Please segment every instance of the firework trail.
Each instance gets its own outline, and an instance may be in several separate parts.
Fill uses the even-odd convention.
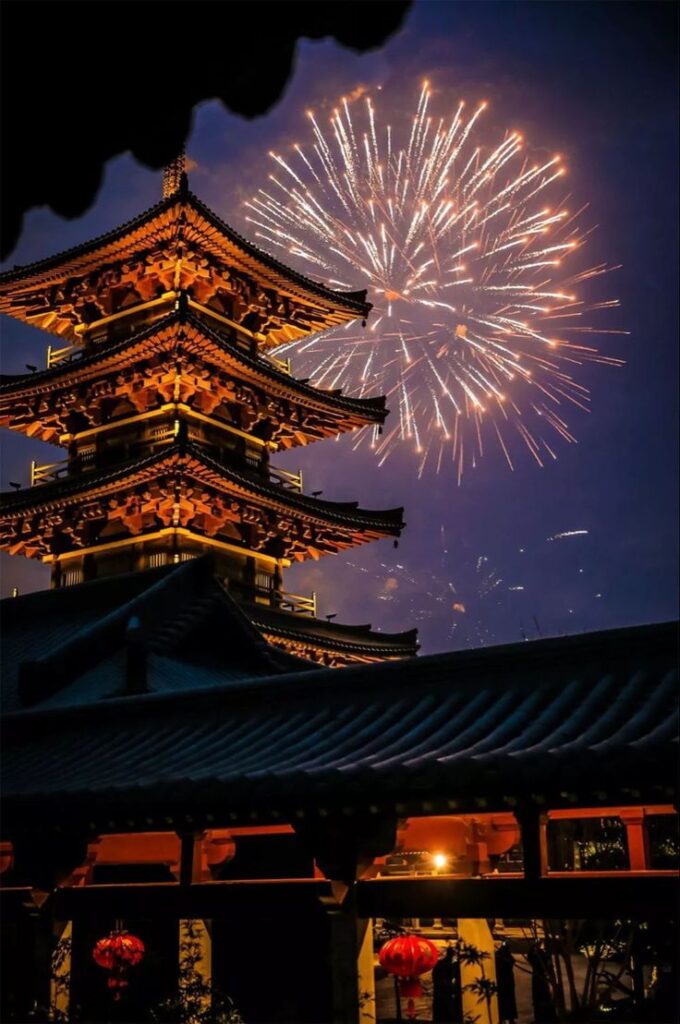
[[[344,563],[354,574],[361,573],[377,600],[385,603],[391,610],[391,628],[402,628],[406,624],[418,625],[424,643],[436,635],[438,645],[474,648],[496,643],[583,630],[601,625],[603,594],[599,589],[603,576],[592,546],[587,540],[589,530],[576,529],[546,537],[529,537],[519,549],[497,552],[498,557],[462,549],[457,540],[449,541],[447,530],[443,524],[439,527],[439,549],[426,570],[419,561],[401,555],[367,567],[349,557]],[[569,555],[558,553],[560,546],[550,542],[564,537],[571,538]]]
[[[248,219],[265,248],[299,264],[302,270],[341,289],[367,288],[375,307],[368,329],[342,328],[278,349],[296,354],[296,366],[322,388],[344,387],[356,394],[386,393],[392,410],[391,424],[382,438],[374,428],[361,432],[358,443],[368,440],[382,461],[404,441],[416,450],[421,474],[427,464],[440,470],[452,463],[459,482],[465,466],[474,466],[491,438],[513,469],[513,434],[540,465],[556,455],[550,434],[572,443],[564,407],[588,408],[589,392],[572,374],[584,362],[618,363],[578,339],[601,332],[583,322],[584,312],[619,305],[615,299],[587,305],[577,286],[612,269],[604,265],[566,270],[589,233],[556,190],[565,172],[559,156],[535,162],[523,155],[523,137],[511,131],[489,148],[480,130],[485,102],[468,114],[462,101],[450,120],[430,116],[430,86],[424,83],[415,114],[407,128],[381,124],[370,96],[342,100],[325,130],[312,112],[308,112],[313,140],[306,147],[295,145],[289,158],[271,152],[276,167],[269,185],[248,202]]]

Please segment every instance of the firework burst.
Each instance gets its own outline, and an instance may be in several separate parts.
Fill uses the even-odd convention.
[[[341,101],[325,131],[313,113],[308,111],[313,139],[306,148],[296,144],[288,158],[272,152],[276,171],[248,204],[248,218],[265,247],[297,261],[304,271],[342,289],[367,288],[375,307],[369,329],[340,328],[278,350],[292,350],[299,368],[320,388],[344,387],[359,395],[383,391],[388,397],[394,420],[383,437],[372,429],[360,433],[357,443],[368,440],[382,462],[405,441],[417,451],[419,468],[454,466],[459,483],[465,466],[474,466],[491,438],[513,469],[513,446],[517,438],[539,464],[556,456],[551,435],[573,443],[564,408],[588,409],[589,391],[573,374],[585,362],[618,363],[578,340],[580,336],[603,332],[583,322],[585,312],[619,305],[615,299],[589,304],[578,294],[581,284],[612,269],[604,265],[570,269],[589,232],[578,223],[582,210],[570,212],[560,191],[564,168],[559,156],[536,162],[524,155],[522,137],[514,131],[486,147],[481,125],[485,102],[468,114],[462,101],[451,119],[430,117],[430,86],[424,83],[414,118],[404,130],[381,125],[371,97]]]

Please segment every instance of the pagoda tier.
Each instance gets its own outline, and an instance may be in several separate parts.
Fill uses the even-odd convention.
[[[413,655],[417,648],[414,633],[384,636],[366,627],[331,626],[316,619],[316,599],[285,592],[282,571],[290,565],[382,538],[398,538],[403,527],[402,509],[372,511],[303,494],[302,475],[270,464],[272,453],[369,426],[380,431],[387,415],[384,397],[356,399],[297,380],[271,350],[278,346],[368,315],[365,292],[339,293],[302,277],[251,245],[220,220],[189,191],[183,174],[179,189],[133,221],[93,241],[33,265],[0,275],[0,311],[61,337],[65,345],[49,349],[46,370],[0,378],[0,425],[65,449],[65,459],[45,465],[31,464],[30,487],[0,496],[0,549],[40,560],[52,567],[52,585],[60,589],[210,556],[221,586],[249,611],[261,635],[272,646],[330,666]]]
[[[274,607],[246,603],[242,605],[243,611],[271,645],[299,657],[332,667],[337,667],[351,663],[367,663],[417,655],[418,646],[416,629],[393,634],[374,631],[370,625],[351,626],[307,617]]]
[[[338,293],[289,269],[242,238],[189,191],[183,175],[181,188],[141,215],[109,233],[50,258],[0,275],[0,312],[47,331],[76,346],[102,338],[110,340],[134,326],[165,316],[180,293],[185,293],[196,307],[208,309],[238,334],[263,351],[366,316],[370,309],[365,292]]]
[[[265,443],[269,449],[288,448],[370,425],[381,426],[386,418],[385,398],[354,399],[343,396],[340,391],[322,391],[292,377],[280,364],[249,350],[236,333],[205,314],[191,312],[186,301],[176,301],[176,310],[151,325],[116,342],[99,342],[39,372],[0,378],[0,424],[44,441],[68,446],[74,456],[80,446],[90,450],[95,438],[105,445],[105,435],[127,424],[131,437],[143,431],[142,421],[158,425],[158,417],[177,416],[212,424],[213,430],[252,435],[254,452]]]
[[[206,446],[192,443],[188,430],[179,429],[190,438],[159,437],[152,452],[108,467],[102,459],[60,479],[3,495],[0,510],[0,548],[57,565],[79,566],[81,578],[159,564],[152,556],[160,551],[190,557],[212,548],[222,555],[224,574],[248,585],[259,572],[263,588],[278,589],[276,574],[286,564],[344,550],[358,544],[388,536],[398,537],[403,527],[402,508],[378,512],[361,509],[354,503],[334,503],[304,496],[231,461],[226,449],[208,454]]]

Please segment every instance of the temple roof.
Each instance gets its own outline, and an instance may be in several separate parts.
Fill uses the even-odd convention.
[[[342,669],[287,672],[162,693],[77,700],[79,706],[40,708],[5,716],[4,785],[6,819],[40,810],[46,821],[90,820],[95,831],[111,819],[117,828],[136,828],[146,815],[161,822],[165,813],[191,813],[196,828],[208,819],[217,825],[254,816],[266,821],[318,812],[319,807],[399,815],[510,810],[528,800],[549,807],[605,806],[612,803],[669,802],[677,781],[677,623],[669,623]],[[199,669],[190,678],[194,686],[201,678]]]
[[[133,259],[152,250],[156,260],[182,260],[187,249],[194,249],[221,264],[253,277],[265,288],[295,299],[314,308],[328,327],[366,317],[371,309],[365,291],[345,292],[335,291],[289,268],[245,239],[214,213],[188,189],[177,192],[115,229],[93,239],[30,265],[17,267],[0,275],[0,311],[24,321],[31,322],[65,338],[78,339],[73,329],[51,316],[54,301],[54,289],[69,280],[82,279],[108,264]]]
[[[100,343],[78,357],[60,362],[49,368],[35,372],[0,376],[0,405],[10,419],[16,398],[55,392],[118,370],[169,349],[176,344],[180,331],[183,351],[197,352],[208,363],[218,366],[237,378],[264,388],[268,394],[281,396],[300,404],[317,410],[338,420],[351,420],[358,426],[373,423],[382,425],[387,415],[384,397],[355,398],[343,395],[341,390],[328,391],[317,388],[282,371],[266,357],[253,358],[242,347],[228,341],[210,326],[205,318],[184,311],[174,313],[119,341]]]
[[[280,672],[313,670],[312,664],[268,644],[262,635],[283,622],[288,635],[325,646],[327,650],[390,657],[416,654],[416,630],[394,635],[373,633],[368,626],[350,626],[320,621],[307,616],[234,601],[222,582],[214,574],[213,559],[203,556],[177,565],[101,579],[68,587],[34,593],[1,601],[2,709],[4,715],[25,706],[58,707],[88,704],[124,692],[127,631],[131,620],[138,619],[147,652],[147,692],[158,693],[194,690]]]
[[[343,651],[358,657],[364,656],[368,659],[386,659],[394,657],[416,656],[418,649],[417,628],[394,634],[374,631],[370,624],[349,626],[307,617],[283,610],[259,604],[244,604],[243,608],[248,617],[267,638],[291,641],[293,645],[309,643],[321,651],[332,652]]]
[[[139,620],[149,657],[148,692],[170,692],[203,687],[295,669],[304,672],[310,664],[270,646],[215,576],[211,559],[203,556],[178,565],[109,577],[69,587],[38,592],[1,601],[2,709],[5,714],[23,706],[20,678],[23,678],[27,703],[49,707],[79,705],[106,698],[124,690],[126,635],[131,618]]]
[[[48,483],[18,491],[4,492],[0,495],[2,517],[26,507],[39,508],[73,500],[79,501],[86,494],[96,494],[110,490],[114,485],[118,491],[123,483],[139,483],[156,478],[163,468],[179,465],[187,475],[194,477],[220,491],[261,499],[264,504],[279,506],[282,511],[298,510],[305,518],[324,524],[331,523],[350,530],[361,529],[378,534],[398,536],[404,527],[402,507],[374,511],[360,508],[357,502],[332,502],[299,494],[264,480],[259,474],[235,469],[214,460],[198,445],[180,440],[163,447],[155,452],[96,470],[76,474]]]

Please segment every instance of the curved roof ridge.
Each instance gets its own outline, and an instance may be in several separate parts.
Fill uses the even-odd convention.
[[[90,351],[82,350],[82,355],[70,361],[64,361],[40,370],[19,374],[0,374],[0,393],[21,384],[38,383],[58,378],[62,374],[67,374],[70,367],[96,365],[97,361],[114,355],[177,323],[186,323],[203,332],[219,345],[236,355],[245,365],[265,374],[279,383],[291,387],[316,400],[340,407],[358,407],[359,412],[369,409],[389,414],[385,407],[386,399],[384,395],[364,397],[354,397],[337,390],[326,390],[309,385],[306,381],[284,373],[265,357],[254,359],[246,352],[228,345],[220,334],[201,318],[190,312],[173,311],[139,331],[112,343],[95,345]]]
[[[257,258],[276,271],[284,273],[290,280],[332,302],[354,308],[358,316],[367,316],[372,306],[366,299],[366,290],[347,292],[336,291],[299,273],[247,240],[215,213],[192,192],[187,189],[176,192],[120,225],[89,240],[27,265],[19,266],[0,274],[0,287],[56,268],[70,259],[90,253],[122,239],[125,235],[149,222],[162,213],[170,210],[175,206],[191,205],[217,229],[245,252]]]
[[[273,484],[229,467],[213,459],[197,445],[180,440],[167,445],[159,450],[110,467],[108,471],[79,474],[36,487],[1,493],[2,510],[8,511],[26,504],[42,504],[93,486],[101,486],[123,477],[132,470],[138,470],[161,463],[174,455],[189,455],[211,470],[252,492],[279,503],[290,504],[313,517],[333,520],[339,524],[362,525],[393,534],[399,534],[403,528],[403,507],[377,510],[356,507],[355,515],[349,515],[347,503],[324,501],[282,489]],[[40,500],[42,495],[46,495],[45,501]]]

